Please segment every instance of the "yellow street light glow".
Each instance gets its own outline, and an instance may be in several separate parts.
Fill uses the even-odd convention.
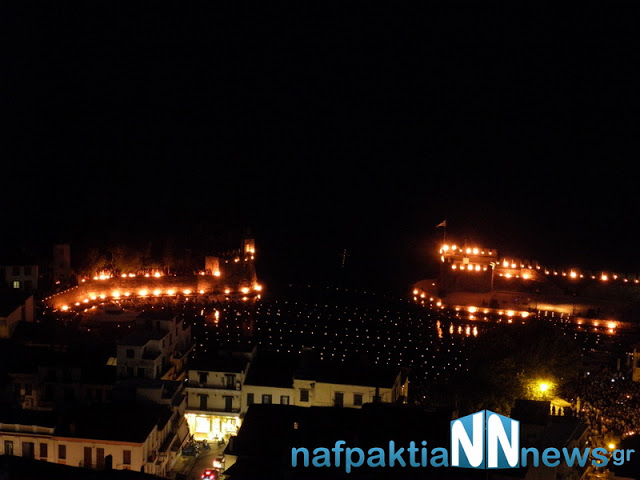
[[[414,289],[413,291],[413,295],[417,295],[419,293],[418,289]]]
[[[136,275],[134,273],[130,273],[127,275],[131,278],[135,277]]]
[[[187,295],[191,294],[191,290],[189,289],[185,289],[183,293],[186,295]]]
[[[523,318],[527,318],[529,316],[529,312],[521,312],[521,317]]]
[[[478,248],[473,248],[473,254],[477,255],[479,251]]]
[[[573,278],[577,278],[577,273],[575,271],[571,271],[570,273],[570,277]]]
[[[85,298],[83,301],[83,303],[88,303],[89,301],[90,300]]]
[[[481,268],[480,265],[476,265],[475,268],[476,271],[480,271]]]
[[[469,307],[468,310],[470,313],[475,313],[477,312],[477,308],[475,307]]]
[[[154,278],[155,277],[157,278],[161,276],[161,273],[159,272],[155,272],[154,274]]]
[[[608,447],[610,450],[614,450],[616,447],[617,446],[613,443],[609,443],[608,446]]]
[[[458,267],[454,264],[452,264],[452,269],[456,270],[455,269]]]
[[[159,296],[161,294],[161,290],[159,289],[155,289],[157,290],[154,290],[153,294],[156,296]]]
[[[148,278],[149,276],[150,278],[150,276],[147,272],[144,276]]]
[[[512,310],[508,310],[507,312],[507,316],[511,317],[513,316],[515,312]]]
[[[247,287],[243,287],[241,290],[241,291],[243,294],[247,294],[249,292],[249,288]]]
[[[531,278],[530,274],[526,273],[525,272],[522,276],[523,279],[527,280]]]
[[[204,290],[200,290],[199,292],[200,294],[204,294],[206,292]]]
[[[69,310],[69,306],[65,305],[60,308],[64,311],[68,311]]]
[[[447,245],[445,244],[442,248],[445,252],[449,250],[450,249],[449,245]]]
[[[548,383],[544,383],[544,382],[539,384],[539,389],[541,392],[545,392],[549,390],[550,387]]]
[[[600,278],[602,281],[606,281],[608,280],[608,276],[606,274],[602,274]]]
[[[118,298],[120,297],[120,293],[118,291],[114,291],[112,294],[112,295],[114,298]]]
[[[220,277],[221,275],[220,271],[219,270],[215,270],[217,271],[214,271],[213,275],[217,277]]]
[[[467,267],[468,270],[472,270],[473,268],[473,267],[470,263]]]
[[[127,297],[128,297],[132,294],[129,292],[125,292],[124,296],[125,295]]]
[[[609,322],[608,321],[607,326],[609,329],[613,329],[616,328],[616,323],[614,322]]]
[[[105,299],[106,297],[106,295],[102,294],[98,297],[100,297],[100,299]]]
[[[127,276],[127,274],[123,274],[125,273],[121,274],[122,279],[123,278],[126,278]]]
[[[257,283],[254,287],[255,292],[256,291],[260,291],[262,290],[262,286],[258,284]]]
[[[513,276],[509,273],[508,273],[506,274],[505,275],[506,278],[510,278]]]
[[[148,295],[148,290],[146,289],[142,289],[139,291],[139,295],[144,297]]]
[[[169,295],[173,295],[175,294],[175,290],[171,289],[169,289],[168,291],[167,289],[167,294]]]
[[[98,276],[94,276],[93,279],[93,280],[97,280],[100,278]]]
[[[509,265],[508,261],[506,260],[503,261],[503,266],[506,267],[510,266]]]
[[[466,248],[466,252],[467,254],[471,253],[471,248]]]
[[[454,251],[457,250],[457,246],[456,245],[452,245],[451,249]]]

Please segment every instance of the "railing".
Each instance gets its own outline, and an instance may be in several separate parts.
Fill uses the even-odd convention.
[[[190,381],[187,385],[187,387],[196,388],[209,389],[224,390],[241,391],[241,383],[232,384],[234,385],[228,384],[221,385],[219,384],[211,384],[194,382]]]
[[[223,413],[240,413],[240,409],[238,408],[227,409],[224,407],[216,408],[212,407],[202,408],[198,405],[199,406],[187,406],[187,410],[192,411],[208,412]]]

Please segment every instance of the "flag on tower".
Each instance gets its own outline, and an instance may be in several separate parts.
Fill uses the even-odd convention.
[[[446,227],[446,220],[444,220],[435,227],[436,228],[442,227]]]

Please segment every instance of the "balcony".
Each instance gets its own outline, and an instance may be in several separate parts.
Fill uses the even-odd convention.
[[[237,391],[241,391],[242,386],[240,382],[238,381],[233,384],[212,384],[200,383],[192,381],[189,381],[187,387],[194,388],[207,389],[224,390]]]
[[[209,413],[223,416],[225,415],[236,415],[240,413],[240,408],[234,408],[228,409],[223,406],[219,407],[209,407],[203,408],[199,405],[197,406],[187,406],[187,413]]]

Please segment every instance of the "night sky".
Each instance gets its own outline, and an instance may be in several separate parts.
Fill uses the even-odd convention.
[[[433,273],[438,263],[432,251],[443,232],[434,226],[446,218],[448,236],[478,242],[545,263],[607,268],[640,273],[638,250],[638,115],[640,111],[637,28],[639,9],[631,2],[554,1],[520,2],[438,2],[413,7],[388,9],[299,5],[285,9],[269,4],[212,3],[205,9],[184,5],[90,3],[82,5],[1,6],[0,33],[5,49],[0,67],[1,167],[0,243],[6,249],[16,245],[47,252],[51,243],[62,240],[78,246],[112,237],[146,239],[169,233],[187,241],[205,232],[220,238],[249,230],[255,236],[261,256],[258,273],[272,283],[338,276],[339,253],[347,247],[349,274],[364,284],[402,292],[413,281]]]

